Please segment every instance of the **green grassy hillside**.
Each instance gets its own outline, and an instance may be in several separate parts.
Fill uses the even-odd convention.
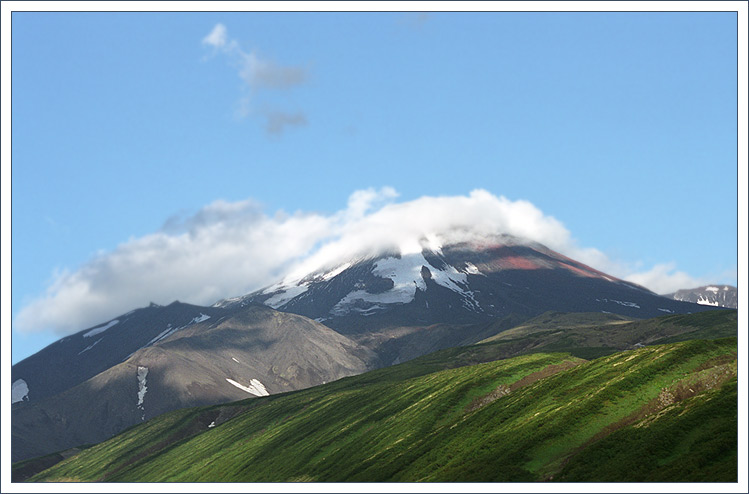
[[[32,481],[522,481],[556,480],[597,481],[650,479],[680,481],[688,474],[695,480],[736,481],[736,338],[709,341],[699,340],[629,350],[588,361],[563,353],[536,353],[482,364],[458,366],[496,357],[497,344],[448,350],[403,364],[302,391],[239,402],[228,405],[176,411],[148,421],[33,476]]]
[[[667,343],[697,339],[710,339],[737,336],[737,310],[726,309],[683,315],[666,315],[652,319],[634,320],[619,315],[600,313],[569,313],[547,312],[506,331],[501,332],[480,342],[501,345],[509,353],[518,354],[543,351],[547,352],[566,351],[583,358],[589,359],[640,346]]]

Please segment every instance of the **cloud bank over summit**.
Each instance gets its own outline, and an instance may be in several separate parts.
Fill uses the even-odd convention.
[[[64,334],[95,325],[150,302],[165,304],[174,300],[203,305],[211,304],[220,299],[244,294],[274,283],[283,278],[292,279],[324,267],[340,264],[350,259],[397,249],[404,253],[420,250],[422,238],[434,243],[454,241],[479,241],[488,234],[505,233],[539,242],[554,250],[615,276],[639,283],[659,293],[702,283],[668,264],[657,265],[644,272],[637,272],[625,264],[611,260],[598,249],[581,247],[561,222],[525,200],[511,200],[480,189],[463,196],[425,196],[411,201],[397,202],[398,193],[389,187],[356,191],[350,196],[346,207],[332,214],[305,212],[267,214],[259,204],[251,200],[233,202],[215,201],[190,216],[169,218],[160,231],[122,243],[113,250],[101,252],[76,269],[56,272],[45,292],[22,309],[14,320],[14,328],[25,331],[52,330]]]

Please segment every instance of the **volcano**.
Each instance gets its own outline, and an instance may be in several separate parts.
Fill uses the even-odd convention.
[[[136,423],[177,408],[213,404],[300,389],[402,362],[437,350],[481,342],[547,311],[564,312],[610,313],[636,319],[717,309],[663,297],[635,284],[615,278],[536,243],[508,235],[493,235],[470,241],[446,242],[433,235],[409,246],[341,259],[243,296],[222,300],[209,308],[181,303],[138,309],[66,337],[12,367],[13,390],[12,427],[14,461],[104,439]]]
[[[441,323],[463,324],[483,322],[512,315],[531,317],[547,311],[613,313],[638,318],[654,317],[670,313],[697,312],[705,308],[660,296],[641,286],[616,278],[556,252],[538,243],[507,235],[498,235],[479,242],[463,242],[444,244],[422,240],[421,250],[409,252],[396,250],[377,255],[349,259],[294,279],[288,279],[245,296],[219,301],[214,307],[229,308],[261,303],[281,311],[296,313],[317,320],[343,334],[355,335],[397,325],[427,325]]]

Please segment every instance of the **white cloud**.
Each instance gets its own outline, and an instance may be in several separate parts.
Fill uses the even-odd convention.
[[[51,329],[63,334],[84,329],[151,302],[166,304],[176,299],[194,304],[210,304],[222,298],[241,295],[277,282],[285,276],[292,279],[324,267],[332,267],[353,257],[379,253],[386,249],[400,249],[403,253],[421,249],[420,240],[425,237],[439,241],[481,241],[496,233],[507,233],[539,242],[566,255],[616,276],[641,284],[659,293],[696,285],[696,280],[666,264],[638,273],[593,248],[581,248],[561,222],[543,212],[528,201],[512,200],[477,189],[465,196],[424,197],[406,202],[396,202],[397,192],[390,187],[354,191],[345,208],[333,214],[299,213],[290,215],[280,211],[269,217],[254,201],[215,201],[191,216],[169,218],[161,231],[128,241],[109,252],[101,252],[76,270],[57,273],[45,293],[24,307],[14,320],[14,328],[30,331]]]
[[[253,108],[257,105],[258,101],[262,102],[261,92],[267,90],[285,91],[307,82],[309,75],[309,70],[303,66],[282,65],[272,60],[261,58],[255,51],[245,52],[240,46],[236,39],[229,39],[226,27],[220,23],[215,25],[211,32],[203,38],[202,43],[213,48],[215,52],[224,54],[230,63],[238,68],[238,75],[244,83],[244,93],[239,100],[238,116],[245,117],[254,113]],[[266,129],[270,134],[280,134],[287,126],[298,126],[307,124],[307,119],[304,113],[298,110],[292,112],[275,109],[271,109],[261,112],[267,120]]]
[[[370,210],[376,206],[381,206],[398,197],[398,193],[391,187],[384,187],[379,190],[371,188],[362,190],[358,190],[351,194],[348,200],[346,212],[348,220],[360,219]]]
[[[202,43],[218,48],[224,47],[226,45],[227,37],[227,31],[225,25],[218,23],[213,29],[202,41]]]
[[[677,271],[674,263],[665,263],[656,265],[648,271],[630,274],[625,276],[626,280],[645,286],[657,293],[662,294],[672,293],[680,289],[695,288],[703,285],[710,284],[708,280],[695,278],[682,271]]]

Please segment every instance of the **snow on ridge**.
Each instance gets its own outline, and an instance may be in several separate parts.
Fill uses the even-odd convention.
[[[709,286],[705,288],[705,291],[714,292],[712,293],[717,293],[719,292],[719,288],[714,286]]]
[[[352,263],[351,262],[347,262],[328,272],[321,275],[321,277],[325,282],[333,278],[350,267],[351,267]]]
[[[244,297],[245,296],[236,296],[238,297],[233,297],[220,300],[214,303],[211,307],[215,307],[220,308],[225,307],[233,303],[241,301]]]
[[[282,286],[280,291],[264,301],[264,304],[273,308],[276,309],[295,297],[307,291],[309,284],[305,283],[300,285]],[[276,290],[267,289],[262,293],[271,293]],[[271,288],[277,287],[277,285]]]
[[[374,275],[391,279],[394,285],[392,289],[384,293],[397,292],[400,301],[406,303],[412,301],[415,295],[416,289],[426,290],[426,285],[421,274],[422,267],[428,264],[422,254],[404,256],[400,258],[388,257],[377,261],[372,271]],[[384,295],[382,294],[368,294],[371,295]]]
[[[192,319],[192,320],[188,325],[196,324],[204,321],[210,318],[211,317],[201,312],[200,315]]]
[[[469,262],[465,262],[465,272],[469,274],[479,275],[483,275],[475,265]]]
[[[427,266],[432,275],[432,280],[438,284],[458,293],[466,294],[466,290],[459,285],[467,286],[467,277],[466,273],[461,273],[454,266],[447,264],[447,270],[440,270],[433,267]]]
[[[701,295],[696,302],[697,304],[709,306],[719,306],[719,305],[718,301],[710,301],[709,299],[703,298]]]
[[[372,271],[373,275],[391,279],[393,283],[393,287],[385,292],[373,294],[362,290],[356,290],[349,293],[338,302],[331,310],[331,314],[341,315],[347,313],[356,300],[378,304],[410,303],[414,298],[417,289],[426,290],[426,285],[421,274],[422,267],[428,264],[422,255],[408,255],[400,258],[388,257],[377,261]]]
[[[119,323],[119,320],[113,320],[106,324],[92,329],[83,335],[83,337],[91,337],[101,333],[109,329],[118,323]]]
[[[160,341],[165,339],[170,336],[176,332],[189,326],[195,324],[202,322],[210,318],[211,317],[201,312],[199,316],[194,317],[191,321],[184,325],[173,329],[171,323],[168,324],[166,329],[147,343],[143,348],[150,346]]]
[[[176,331],[182,328],[173,328],[170,322],[166,329],[147,343],[145,346],[149,346],[169,336]]]
[[[245,386],[231,379],[227,378],[226,377],[226,381],[238,388],[246,392],[254,395],[260,397],[269,395],[265,387],[259,380],[255,379],[251,379],[249,385]]]
[[[393,286],[390,290],[380,293],[369,293],[364,290],[356,290],[349,293],[336,304],[330,312],[335,315],[342,315],[353,309],[365,315],[370,315],[376,310],[385,308],[379,304],[405,304],[413,301],[417,290],[426,291],[427,286],[422,273],[423,268],[429,269],[432,281],[461,295],[464,299],[464,305],[473,310],[481,310],[472,293],[467,288],[467,273],[460,271],[450,264],[446,264],[444,269],[438,269],[426,260],[422,252],[402,255],[400,258],[388,257],[378,260],[372,270],[372,274],[384,278],[390,278],[393,282]],[[356,301],[369,302],[377,305],[365,309],[352,307]],[[481,274],[475,266],[469,263],[465,268],[471,274]]]
[[[22,401],[27,400],[29,391],[28,384],[22,379],[18,379],[12,383],[11,393],[12,395],[12,403],[14,403]]]

